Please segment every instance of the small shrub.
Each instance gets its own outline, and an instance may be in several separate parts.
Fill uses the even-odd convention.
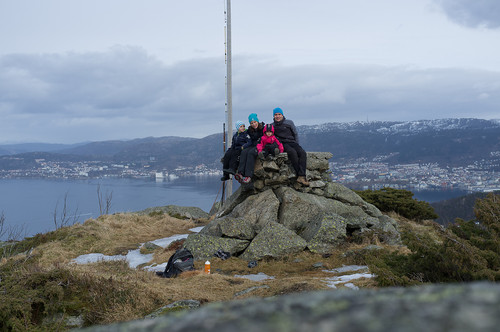
[[[164,212],[160,210],[156,210],[151,212],[148,214],[148,216],[153,217],[160,217],[164,215]]]
[[[179,249],[182,248],[185,242],[185,239],[178,239],[180,240],[176,240],[169,244],[164,250],[165,251],[174,251]]]
[[[168,213],[168,215],[174,218],[183,220],[184,219],[190,219],[188,218],[187,217],[180,214],[176,212],[177,213]]]
[[[500,195],[491,193],[486,198],[477,200],[474,208],[474,212],[477,220],[466,221],[458,218],[449,228],[454,234],[465,241],[472,246],[478,249],[480,254],[488,263],[487,268],[497,272],[500,268]]]
[[[402,241],[409,248],[410,253],[391,252],[387,250],[383,250],[360,252],[355,259],[355,263],[368,265],[373,273],[377,276],[376,280],[380,286],[407,286],[430,282],[434,283],[447,282],[466,282],[476,280],[497,280],[499,273],[489,268],[489,262],[492,258],[487,256],[477,248],[457,236],[449,230],[444,229],[436,223],[426,222],[433,227],[420,232],[402,228]]]
[[[366,201],[376,206],[380,210],[384,212],[391,212],[393,211],[404,217],[418,221],[438,218],[438,215],[434,211],[432,207],[429,203],[423,201],[419,201],[413,198],[413,193],[410,191],[391,188],[387,187],[376,191],[369,190],[363,191],[356,191],[356,193],[362,197]]]
[[[57,230],[45,233],[39,233],[31,237],[27,237],[20,241],[15,241],[7,243],[7,245],[0,247],[0,257],[8,257],[13,256],[20,253],[26,252],[42,244],[58,240],[67,236],[68,232],[68,227],[64,227]]]
[[[474,212],[477,220],[489,230],[492,234],[496,238],[500,237],[500,194],[489,193],[486,198],[477,200],[474,208]]]
[[[22,268],[18,262],[13,262],[10,264],[6,264],[1,268],[0,272],[2,276],[2,301],[0,301],[0,330],[5,331],[27,331],[40,329],[41,325],[46,330],[60,330],[59,323],[55,322],[49,323],[44,323],[44,318],[60,313],[68,313],[70,300],[65,294],[65,289],[70,283],[71,276],[67,270],[57,268],[49,270],[45,270],[36,264],[24,265]]]

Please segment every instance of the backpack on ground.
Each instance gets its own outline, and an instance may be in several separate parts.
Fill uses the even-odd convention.
[[[194,270],[194,258],[190,251],[185,248],[181,248],[176,251],[169,259],[166,267],[164,272],[157,272],[157,276],[168,278],[175,277],[179,274],[186,271]]]

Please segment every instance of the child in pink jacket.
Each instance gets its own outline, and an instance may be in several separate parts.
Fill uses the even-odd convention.
[[[277,154],[285,152],[283,146],[279,141],[274,135],[274,126],[271,124],[267,124],[263,129],[263,135],[260,142],[257,146],[257,150],[260,158],[264,158],[270,155],[277,156]]]

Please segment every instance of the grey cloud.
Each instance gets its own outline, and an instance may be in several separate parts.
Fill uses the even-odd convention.
[[[186,61],[167,66],[138,48],[117,48],[105,53],[52,55],[8,55],[0,58],[0,141],[38,141],[68,143],[81,141],[132,138],[152,136],[178,136],[201,137],[221,131],[224,120],[224,61],[220,58],[210,58]],[[273,108],[279,106],[284,109],[285,115],[298,125],[331,122],[374,120],[413,120],[458,117],[490,118],[497,116],[500,103],[500,73],[495,72],[454,69],[420,69],[401,67],[328,65],[284,66],[272,61],[235,57],[233,61],[233,119],[246,121],[249,113],[257,113],[262,121],[271,122]]]
[[[359,66],[320,66],[284,67],[268,64],[251,75],[235,79],[244,81],[237,91],[237,98],[243,98],[239,104],[243,109],[243,113],[262,109],[264,117],[270,120],[272,107],[281,106],[295,122],[310,124],[339,121],[388,120],[408,120],[431,119],[449,117],[489,117],[497,111],[500,100],[500,73],[493,72],[453,69],[432,69],[422,70],[403,67]],[[252,103],[250,98],[257,98]]]
[[[41,121],[59,127],[55,130],[64,133],[73,128],[88,127],[92,130],[103,130],[93,135],[108,138],[116,137],[116,129],[120,130],[120,137],[127,135],[143,135],[147,136],[160,134],[160,123],[177,123],[188,117],[193,126],[204,127],[205,113],[201,113],[199,119],[193,115],[201,109],[211,112],[224,102],[224,76],[216,73],[224,73],[224,62],[217,59],[202,60],[192,63],[179,63],[174,66],[166,66],[139,48],[117,47],[105,53],[28,55],[19,55],[13,54],[0,58],[0,113],[5,120],[19,121],[23,118],[25,124],[31,124],[35,127],[39,126]],[[165,135],[169,135],[169,128],[164,128]],[[151,128],[156,128],[155,132],[150,133]],[[0,141],[8,140],[4,137],[0,137]],[[13,122],[19,127],[21,122]]]
[[[458,24],[473,28],[482,27],[493,29],[500,28],[500,2],[496,0],[435,0],[435,2],[444,12],[448,17],[451,20]]]
[[[31,56],[19,56],[15,55],[5,56],[0,63],[0,75],[9,77],[2,77],[2,82],[17,81],[14,89],[7,83],[0,87],[6,91],[12,90],[5,101],[17,103],[20,111],[28,113],[37,111],[58,113],[63,109],[71,112],[74,106],[96,111],[95,116],[106,117],[122,110],[146,108],[151,111],[151,106],[160,101],[164,102],[156,107],[176,106],[178,104],[196,106],[196,98],[205,100],[207,94],[213,95],[211,80],[215,67],[223,71],[223,64],[217,66],[213,60],[202,61],[197,65],[189,66],[181,63],[174,67],[165,66],[157,60],[147,55],[144,51],[134,48],[117,48],[108,53]],[[53,107],[41,109],[40,105],[46,104]],[[225,91],[221,87],[220,92]]]

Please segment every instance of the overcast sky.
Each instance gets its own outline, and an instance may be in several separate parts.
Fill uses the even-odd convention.
[[[256,112],[264,123],[272,121],[272,108],[281,107],[287,117],[297,125],[333,122],[388,120],[396,121],[467,117],[490,119],[500,118],[500,0],[232,0],[233,120],[247,121],[248,113]],[[35,142],[64,143],[167,136],[203,137],[221,131],[225,119],[224,0],[196,0],[182,1],[160,0],[0,0],[0,143]]]

